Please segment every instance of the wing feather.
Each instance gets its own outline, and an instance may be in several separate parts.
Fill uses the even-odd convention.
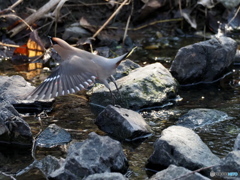
[[[72,56],[68,59],[63,61],[56,70],[54,70],[50,76],[31,93],[28,95],[27,99],[35,99],[37,100],[55,98],[53,97],[64,95],[88,88],[91,84],[95,82],[95,78],[97,77],[97,73],[99,68],[97,64],[90,60],[87,60],[82,58],[78,56]]]

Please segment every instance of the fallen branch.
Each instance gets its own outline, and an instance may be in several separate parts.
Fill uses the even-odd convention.
[[[141,26],[134,28],[127,28],[127,30],[134,31],[140,30],[149,26],[161,23],[174,22],[179,21],[183,21],[183,18],[177,18],[175,19],[169,19],[154,21],[147,24],[145,24]],[[106,29],[119,29],[126,30],[126,26],[125,28],[110,26],[106,27]],[[84,25],[84,27],[90,27],[99,28],[99,26],[93,25]]]
[[[188,179],[187,178],[187,176],[189,176],[195,173],[197,173],[203,170],[210,169],[215,166],[217,165],[212,165],[214,166],[205,167],[201,168],[186,174],[172,180]]]
[[[123,45],[124,45],[126,37],[127,37],[127,34],[130,22],[133,12],[134,8],[134,1],[131,0],[132,4],[131,11],[127,21],[124,34],[123,39]]]
[[[35,13],[34,13],[25,19],[25,21],[26,23],[31,25],[31,24],[35,22],[42,17],[52,9],[60,2],[62,1],[60,0],[50,0],[48,3],[43,6]],[[21,31],[25,28],[26,28],[26,24],[24,23],[23,23],[19,25],[14,28],[10,31],[9,32],[10,36],[12,37],[19,33]]]
[[[11,10],[17,6],[22,2],[23,2],[23,0],[19,0],[15,2],[15,3],[6,9]]]
[[[0,174],[2,174],[7,177],[9,177],[13,180],[16,180],[16,178],[12,177],[15,175],[8,174],[4,172],[0,171]]]

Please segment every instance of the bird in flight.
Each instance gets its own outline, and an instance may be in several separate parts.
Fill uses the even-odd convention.
[[[105,85],[109,90],[111,92],[108,82],[108,80],[113,81],[117,89],[117,85],[113,76],[112,76],[116,71],[117,66],[119,65],[121,61],[125,59],[130,55],[132,51],[112,59],[107,58],[97,55],[91,53],[77,48],[70,45],[62,39],[55,37],[52,38],[53,44],[53,48],[61,57],[64,61],[55,69],[54,69],[50,76],[46,79],[26,97],[27,100],[47,100],[55,97],[69,94],[74,93],[81,90],[86,89],[93,84],[97,80],[101,83]]]

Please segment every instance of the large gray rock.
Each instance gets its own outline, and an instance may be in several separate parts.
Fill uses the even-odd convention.
[[[32,143],[32,135],[31,130],[28,124],[23,120],[19,114],[9,102],[0,97],[0,141],[7,143],[14,144],[31,145]]]
[[[55,124],[50,124],[45,130],[41,132],[41,134],[37,137],[36,142],[36,146],[48,148],[51,148],[56,146],[65,144],[70,142],[71,140],[71,136],[67,131],[60,127]]]
[[[154,151],[149,159],[149,163],[156,164],[164,167],[168,167],[171,163],[178,166],[182,166],[190,170],[195,170],[203,167],[207,167],[219,164],[220,160],[217,156],[213,154],[207,146],[200,138],[195,132],[188,128],[180,126],[171,126],[162,131],[161,137],[155,142],[154,147]],[[209,171],[208,174],[209,176]]]
[[[198,173],[194,173],[191,171],[183,167],[179,167],[174,165],[170,165],[167,169],[161,171],[152,176],[149,180],[169,180],[173,179],[184,180],[210,180],[210,179]]]
[[[240,135],[239,133],[235,141],[233,150],[240,150]]]
[[[69,149],[66,159],[63,165],[58,169],[52,173],[51,173],[50,177],[54,179],[58,179],[62,180],[67,179],[80,179],[89,175],[97,173],[112,172],[120,172],[125,173],[128,167],[128,163],[120,143],[118,141],[114,140],[109,137],[105,136],[100,136],[95,133],[90,133],[88,139],[83,142],[77,143],[72,144]]]
[[[132,72],[131,71],[137,68],[140,68],[141,66],[134,62],[128,59],[126,60],[121,62],[118,67],[117,66],[116,73],[115,72],[114,77],[116,80],[128,75]]]
[[[90,175],[86,178],[83,179],[85,180],[127,180],[126,176],[125,178],[121,173],[98,173],[96,174]]]
[[[177,124],[183,126],[190,128],[194,128],[203,127],[209,125],[226,120],[230,118],[225,112],[220,111],[212,109],[200,108],[196,108],[198,109],[193,109],[188,111],[187,113],[180,117]]]
[[[226,37],[218,37],[220,38],[215,38],[184,47],[179,50],[170,68],[170,71],[175,78],[177,79],[180,84],[189,84],[203,82],[211,82],[223,76],[227,72],[229,72],[234,61],[235,56],[237,47],[237,43],[233,39]]]
[[[108,105],[98,116],[95,121],[95,123],[99,128],[100,129],[112,136],[120,140],[135,140],[147,137],[147,136],[151,135],[152,131],[150,127],[143,118],[140,114],[134,111],[123,108],[117,107],[111,106],[113,105]]]
[[[112,91],[115,96],[115,103],[120,105],[123,107],[133,109],[138,109],[145,106],[152,106],[157,104],[161,104],[176,96],[177,88],[177,83],[168,70],[159,63],[153,63],[155,64],[148,65],[144,67],[138,68],[134,70],[127,76],[121,78],[116,81],[118,85],[122,98],[121,99],[113,83],[110,83],[110,87]],[[112,103],[112,98],[110,93],[108,89],[104,86],[98,86],[93,88],[92,94],[90,98],[91,103],[106,106]]]
[[[220,165],[218,166],[213,167],[213,172],[238,172],[239,174],[240,170],[240,151],[231,151],[227,156],[222,159]],[[227,178],[227,177],[230,178],[230,176],[228,176],[224,178],[228,179]]]
[[[33,87],[29,82],[27,82],[22,76],[16,75],[12,76],[0,76],[0,96],[1,96],[6,100],[8,100],[11,104],[16,103],[18,103],[20,99],[21,100],[29,93],[35,89],[34,85]]]
[[[232,9],[238,5],[239,5],[240,1],[240,0],[233,0],[229,1],[223,0],[217,0],[220,2],[228,9]]]

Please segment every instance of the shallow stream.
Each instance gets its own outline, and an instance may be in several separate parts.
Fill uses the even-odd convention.
[[[239,113],[240,105],[240,66],[234,66],[232,73],[221,80],[213,84],[203,84],[195,86],[188,86],[180,87],[178,94],[182,99],[175,104],[170,104],[163,107],[153,107],[155,108],[139,111],[154,131],[154,135],[149,138],[140,144],[134,143],[122,143],[129,162],[130,180],[147,179],[152,172],[145,167],[147,160],[153,152],[153,144],[160,135],[162,130],[176,123],[178,118],[189,110],[196,108],[209,108],[223,111],[233,118],[222,122],[216,123],[208,128],[195,130],[201,138],[208,146],[212,152],[220,157],[224,157],[227,153],[233,149],[234,141],[240,131],[240,117]],[[102,135],[106,134],[98,129],[94,122],[96,115],[92,113],[88,100],[84,93],[78,93],[76,94],[57,98],[52,112],[48,113],[49,117],[42,118],[43,123],[46,128],[50,123],[55,123],[61,127],[67,129],[71,134],[74,141],[81,141],[85,140],[90,132],[95,132]],[[146,46],[148,50],[142,50],[131,57],[132,60],[136,59],[138,63],[143,65],[155,62],[160,62],[168,68],[178,49],[183,46],[202,40],[189,38],[183,39],[175,38],[170,39],[165,39],[170,44],[165,47],[152,48],[151,46]],[[1,145],[0,150],[0,155],[1,159],[0,166],[0,171],[14,173],[30,164],[32,160],[30,147],[26,149],[18,150],[14,148]],[[63,148],[55,148],[51,150],[47,149],[37,149],[36,154],[37,158],[39,159],[49,154],[59,157],[65,155]],[[40,131],[40,124],[33,116],[24,118],[30,125],[35,136]],[[45,179],[38,170],[31,170],[30,173],[23,175],[17,179]],[[11,179],[5,178],[0,175],[0,179]]]

